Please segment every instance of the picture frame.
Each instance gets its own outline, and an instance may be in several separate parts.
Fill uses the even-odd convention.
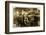
[[[32,32],[33,33],[33,32],[45,32],[45,3],[36,3],[36,2],[5,1],[5,32],[6,34],[16,34],[16,33],[31,33]],[[19,12],[20,13],[21,12],[22,15],[26,14],[28,11],[29,13],[33,11],[33,13],[36,13],[36,12],[34,12],[35,11],[39,12],[37,13],[40,19],[39,19],[39,22],[36,22],[38,20],[38,17],[37,20],[35,20],[37,18],[35,17],[35,19],[31,19],[34,18],[34,17],[31,18],[31,17],[30,18],[31,21],[34,20],[33,24],[32,22],[28,22],[29,20],[27,21],[27,19],[25,19],[25,15],[23,20],[23,16],[22,16],[22,20],[19,21],[25,24],[25,25],[21,24],[17,20],[18,24],[16,24],[16,21],[15,21],[16,19],[14,18],[14,13],[15,13],[15,15]],[[25,22],[27,22],[26,24]],[[36,23],[35,25],[34,23]],[[30,16],[30,15],[27,15]],[[21,10],[21,9],[23,9]],[[14,11],[16,11],[14,12]],[[19,12],[19,11],[21,11]],[[25,12],[23,13],[23,12]],[[32,15],[32,13],[31,14]],[[17,19],[19,19],[17,18]],[[39,23],[37,24],[37,23]],[[39,14],[38,14],[39,13]],[[33,14],[34,15],[34,14]],[[35,15],[36,16],[36,15]],[[16,17],[16,16],[15,16]],[[21,19],[21,18],[20,18]],[[15,19],[15,20],[14,19]],[[32,24],[31,23],[32,23]],[[39,24],[40,23],[40,24]]]

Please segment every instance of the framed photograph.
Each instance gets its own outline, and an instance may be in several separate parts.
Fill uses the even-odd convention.
[[[45,30],[45,3],[41,3],[31,2],[22,2],[18,1],[20,2],[16,1],[5,1],[5,33],[8,34],[23,33],[34,32],[44,32]]]

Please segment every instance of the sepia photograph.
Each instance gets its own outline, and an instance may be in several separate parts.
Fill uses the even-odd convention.
[[[35,32],[44,32],[45,30],[45,4],[44,3],[40,3],[30,2],[23,2],[11,1],[6,1],[5,4],[5,33],[8,34],[23,33],[25,33],[29,32],[27,33],[32,32],[32,33]]]
[[[13,18],[14,16],[13,21],[13,26],[16,27],[30,27],[35,26],[33,27],[38,26],[40,26],[40,10],[36,8],[27,8],[17,7],[13,9]]]

